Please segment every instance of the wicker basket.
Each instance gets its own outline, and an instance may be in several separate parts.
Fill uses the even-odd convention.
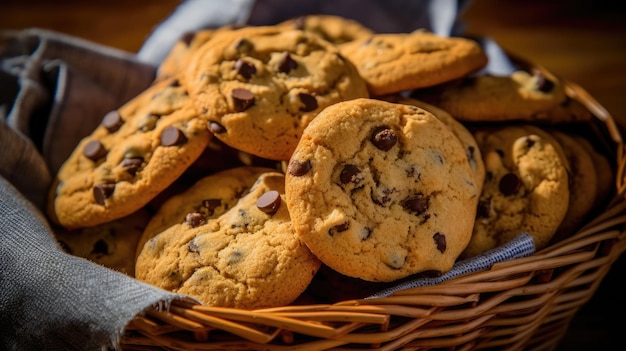
[[[496,264],[489,270],[459,277],[437,285],[403,290],[384,298],[344,301],[334,304],[296,305],[253,311],[203,306],[186,302],[174,302],[167,311],[151,310],[131,322],[121,343],[125,350],[171,349],[176,350],[347,350],[447,349],[464,350],[489,349],[528,350],[553,350],[566,332],[573,316],[593,295],[612,265],[626,249],[626,186],[624,177],[626,158],[622,137],[615,121],[607,111],[580,86],[566,80],[566,94],[582,103],[595,117],[589,129],[607,147],[606,154],[615,160],[616,180],[614,197],[594,217],[575,234],[530,256]],[[517,63],[530,68],[545,69],[516,58]]]

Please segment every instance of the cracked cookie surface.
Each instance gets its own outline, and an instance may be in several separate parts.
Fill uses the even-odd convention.
[[[49,195],[48,214],[53,221],[68,229],[73,229],[101,224],[126,216],[141,208],[177,179],[200,155],[211,139],[211,135],[206,128],[206,121],[199,117],[191,103],[185,88],[174,78],[156,83],[116,110],[106,115],[98,127],[81,141],[59,170]]]
[[[425,271],[448,271],[470,239],[479,194],[463,146],[449,128],[429,112],[414,106],[369,99],[355,99],[328,107],[308,126],[289,163],[286,175],[286,198],[296,232],[320,260],[333,269],[345,275],[371,281],[391,281]]]
[[[192,211],[146,241],[137,258],[136,275],[138,279],[171,291],[192,296],[206,305],[250,309],[286,305],[295,300],[306,288],[319,268],[321,263],[295,234],[287,207],[284,202],[284,173],[273,171],[257,174],[259,169],[236,169],[210,175],[211,179],[199,182],[197,187],[178,196],[173,202],[177,204],[182,199],[194,199]],[[216,212],[210,215],[204,200],[218,199],[226,194],[211,182],[219,177],[227,177],[217,182],[233,184],[233,188],[224,191],[235,191],[237,197],[228,203],[220,201],[214,208]],[[246,189],[239,189],[243,182],[248,182]],[[198,196],[197,191],[201,192],[207,197]]]
[[[325,107],[341,101],[368,96],[367,87],[353,65],[342,57],[335,46],[313,34],[298,30],[285,30],[278,27],[246,27],[228,32],[216,33],[208,44],[203,46],[192,55],[185,73],[185,81],[198,110],[209,120],[208,128],[219,139],[229,146],[260,157],[276,160],[288,160],[307,124]]]

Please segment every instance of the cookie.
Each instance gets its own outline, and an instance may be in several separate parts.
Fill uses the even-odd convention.
[[[277,26],[281,26],[290,29],[298,29],[315,34],[332,43],[338,45],[358,39],[368,37],[374,34],[375,32],[361,23],[355,20],[341,16],[324,14],[311,14],[290,19],[277,24]]]
[[[588,150],[572,136],[564,132],[557,130],[550,130],[550,135],[554,137],[560,144],[565,153],[569,166],[569,187],[570,193],[568,209],[564,218],[551,241],[558,241],[575,233],[575,232],[585,220],[593,208],[597,196],[598,186],[598,180],[592,157]]]
[[[189,32],[183,34],[180,39],[176,42],[163,60],[159,65],[156,79],[159,80],[170,78],[179,75],[184,69],[191,54],[210,39],[213,35],[216,29],[203,29]]]
[[[467,158],[474,174],[474,181],[477,187],[478,192],[482,192],[482,187],[485,177],[485,168],[480,150],[473,135],[463,124],[458,121],[451,115],[445,111],[435,106],[419,100],[399,95],[388,95],[380,98],[385,101],[407,104],[419,107],[431,113],[449,127],[465,148]]]
[[[206,127],[206,121],[197,115],[184,87],[180,86],[174,78],[156,83],[116,110],[107,114],[96,129],[82,140],[60,169],[51,190],[48,210],[51,220],[68,229],[93,226],[124,217],[141,208],[178,178],[198,157],[209,143],[211,136]]]
[[[203,203],[196,203],[194,208],[202,212],[185,215],[185,220],[172,225],[146,242],[137,259],[136,270],[137,279],[177,293],[185,294],[195,298],[206,305],[249,309],[287,305],[296,299],[307,287],[321,264],[294,232],[288,209],[284,202],[284,174],[276,171],[262,174],[249,184],[250,188],[237,194],[236,202],[216,218],[204,217]],[[220,196],[206,193],[206,201]],[[188,192],[185,196],[197,196]]]
[[[65,251],[70,254],[87,259],[101,265],[133,277],[135,266],[135,253],[138,242],[150,218],[149,212],[144,209],[140,209],[126,217],[96,226],[72,230],[65,230],[61,228],[54,228],[55,237]]]
[[[590,140],[580,135],[573,134],[569,136],[574,138],[577,143],[586,149],[593,161],[593,169],[595,170],[597,181],[596,197],[594,200],[594,209],[597,210],[601,209],[607,204],[606,201],[617,192],[615,178],[616,173],[607,156],[594,147]]]
[[[250,27],[214,36],[209,45],[205,45],[193,54],[186,72],[191,97],[199,111],[209,120],[208,129],[221,141],[234,148],[262,158],[285,161],[289,159],[306,125],[325,107],[340,101],[369,96],[365,84],[352,64],[341,56],[335,46],[313,34],[298,30],[286,30],[275,27]]]
[[[503,127],[483,128],[475,131],[474,135],[481,150],[487,174],[477,210],[477,215],[471,240],[463,254],[464,258],[475,256],[508,242],[525,231],[533,237],[536,249],[540,250],[548,244],[565,216],[569,205],[569,183],[568,172],[569,166],[559,143],[543,130],[531,125],[509,125]]]
[[[228,210],[234,207],[241,195],[248,191],[251,186],[261,174],[276,171],[275,169],[260,167],[249,167],[241,166],[222,170],[200,178],[191,186],[165,200],[146,226],[138,245],[139,252],[146,242],[164,230],[176,224],[183,223],[188,220],[205,222],[210,219],[218,217]],[[189,213],[194,215],[188,218]]]
[[[535,122],[548,124],[589,121],[592,117],[591,113],[579,102],[567,96],[562,81],[556,77],[545,72],[537,71],[530,72],[519,70],[508,76],[482,75],[467,77],[461,80],[439,86],[432,89],[418,90],[412,92],[412,97],[428,102],[445,110],[463,122],[506,122],[510,121],[525,122]]]
[[[479,194],[463,145],[446,125],[430,113],[418,107],[372,99],[356,99],[328,106],[307,127],[288,165],[286,176],[286,198],[296,232],[316,256],[324,263],[341,274],[369,281],[388,282],[428,270],[445,272],[449,270],[470,239]]]
[[[474,40],[458,37],[442,37],[424,30],[417,30],[410,33],[377,33],[367,38],[363,38],[339,45],[340,51],[344,56],[355,64],[359,73],[364,79],[372,96],[396,93],[407,90],[429,87],[463,77],[484,67],[488,60],[481,47]]]

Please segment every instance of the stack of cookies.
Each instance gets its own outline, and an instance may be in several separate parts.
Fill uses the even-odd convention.
[[[48,213],[60,241],[71,252],[160,287],[191,296],[208,305],[249,309],[291,304],[306,295],[321,277],[326,285],[329,273],[376,287],[421,275],[439,275],[450,270],[457,260],[482,254],[526,231],[533,236],[537,250],[573,234],[609,193],[613,172],[607,159],[571,127],[593,118],[581,104],[568,98],[559,79],[544,72],[520,70],[507,77],[480,74],[489,59],[478,44],[467,38],[438,36],[423,30],[407,33],[377,33],[345,17],[311,15],[264,27],[226,27],[196,31],[181,38],[159,68],[156,82],[129,102],[104,116],[99,127],[81,141],[61,168],[50,191]]]

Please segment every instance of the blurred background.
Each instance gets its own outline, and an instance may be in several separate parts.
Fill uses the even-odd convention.
[[[580,84],[610,112],[625,132],[626,129],[626,4],[618,2],[594,1],[576,2],[561,0],[550,1],[530,0],[474,0],[462,16],[467,33],[491,37],[507,51],[543,66],[559,76]],[[54,30],[127,51],[136,52],[155,26],[167,16],[179,4],[180,0],[138,0],[132,1],[112,0],[96,2],[75,0],[1,0],[0,5],[0,29],[18,29],[36,27]],[[623,317],[626,313],[626,288],[623,283],[626,278],[626,257],[622,256],[613,266],[596,293],[574,318],[558,351],[577,350],[626,350],[626,322]]]

